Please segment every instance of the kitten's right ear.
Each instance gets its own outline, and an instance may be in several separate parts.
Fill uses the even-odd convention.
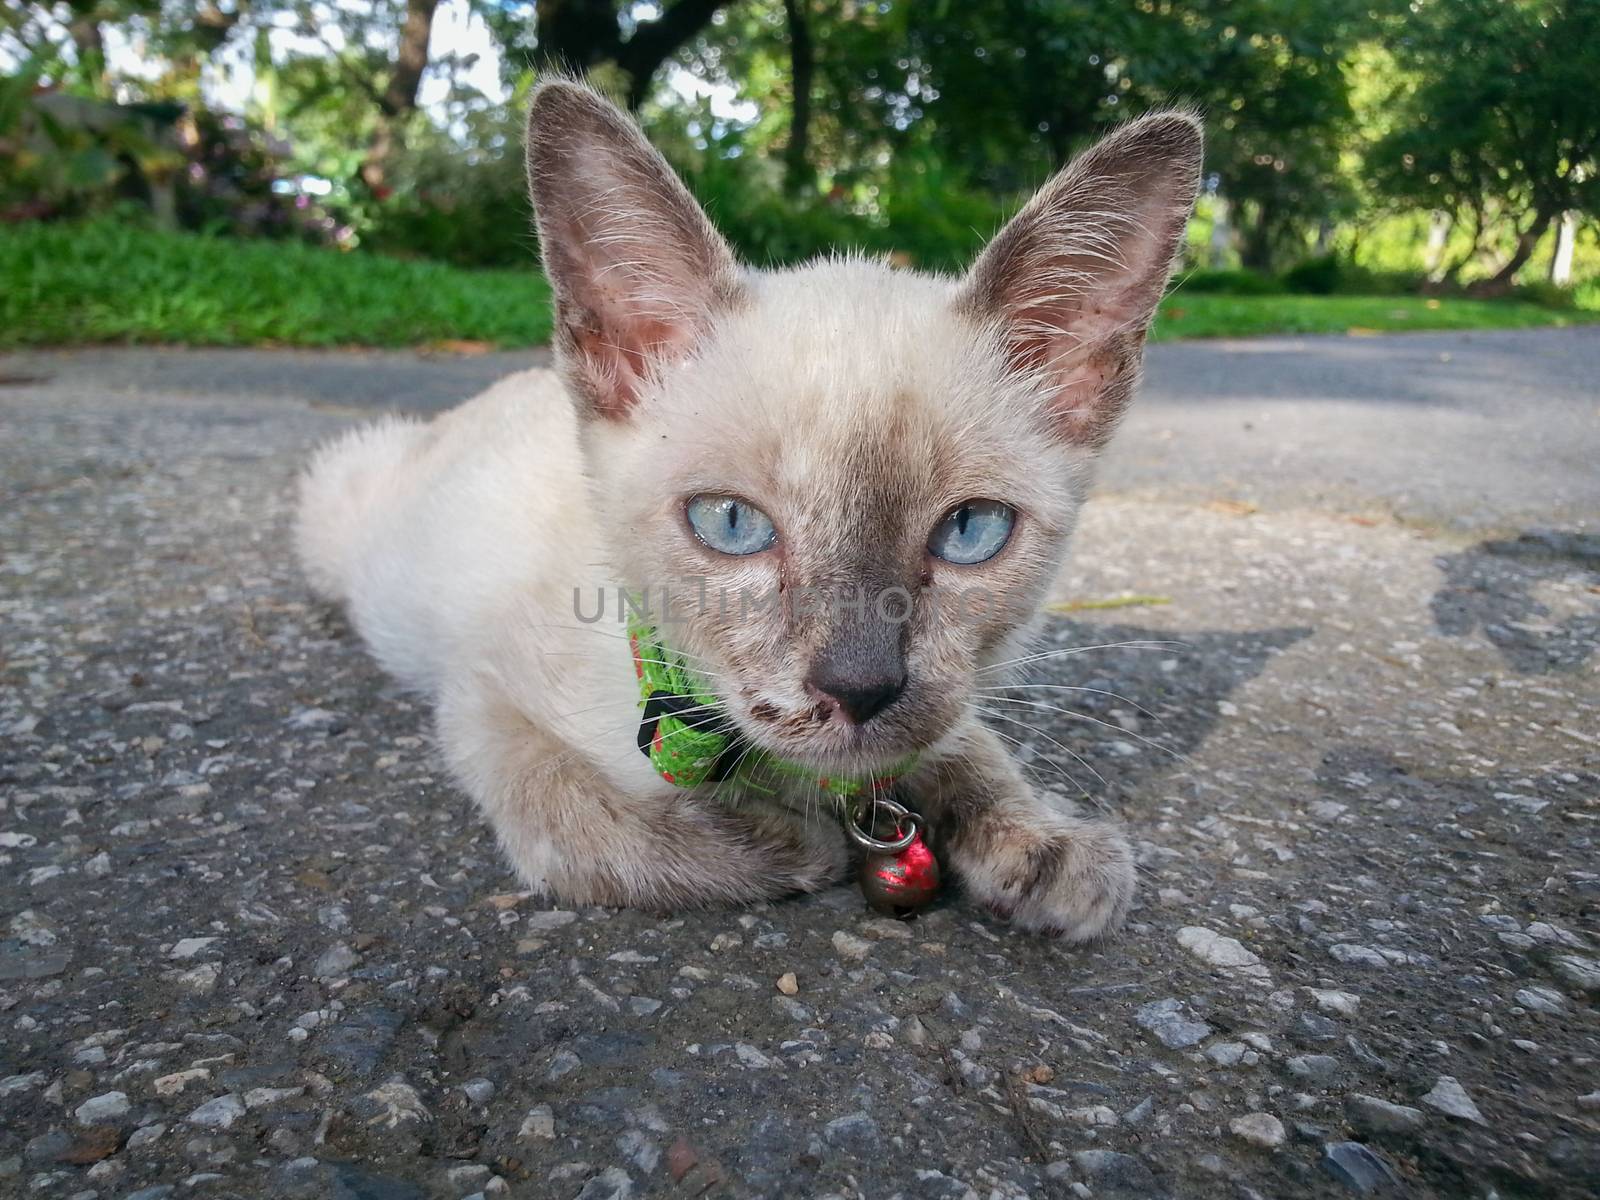
[[[1132,394],[1138,376],[1146,332],[1167,283],[1199,185],[1202,160],[1202,128],[1197,118],[1185,110],[1148,114],[1121,127],[1050,180],[986,248],[963,283],[960,305],[1001,334],[1012,366],[1041,383],[1051,424],[1063,440],[1095,450],[1103,447]]]
[[[734,256],[678,177],[627,116],[589,88],[565,79],[540,84],[532,97],[527,134],[527,167],[544,264],[554,292],[556,353],[568,383],[589,414],[626,419],[654,373],[688,356],[717,312],[737,303],[739,284]]]

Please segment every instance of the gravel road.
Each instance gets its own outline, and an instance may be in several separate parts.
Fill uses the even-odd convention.
[[[532,357],[109,350],[15,355],[0,363],[0,1196],[154,1199],[162,1197],[603,1197],[1594,1196],[1600,1168],[1600,334],[1556,332],[1165,345],[1086,517],[1050,636],[1061,646],[1160,641],[1060,658],[1039,680],[1085,688],[1074,715],[1024,708],[1010,727],[1032,769],[1123,816],[1140,850],[1142,898],[1120,939],[1087,951],[1019,935],[952,898],[909,925],[873,917],[852,888],[746,911],[688,915],[560,909],[519,893],[483,822],[442,777],[422,710],[375,672],[341,617],[311,600],[286,551],[291,479],[307,448],[369,410],[442,408]],[[1167,602],[1108,610],[1081,605],[1131,593]]]

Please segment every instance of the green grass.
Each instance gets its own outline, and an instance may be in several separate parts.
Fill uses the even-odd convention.
[[[549,337],[549,289],[532,262],[526,270],[473,270],[279,242],[243,241],[150,231],[109,218],[74,224],[0,226],[0,347],[106,342],[208,345],[404,346],[457,340],[511,347],[540,344]],[[1518,328],[1600,321],[1600,295],[1585,290],[1580,308],[1553,309],[1524,301],[1487,302],[1448,298],[1218,294],[1180,290],[1164,301],[1155,332],[1156,340],[1286,333],[1358,333],[1410,330]]]
[[[401,346],[447,340],[480,341],[506,346],[538,344],[549,338],[549,290],[533,261],[525,270],[477,271],[274,241],[244,241],[152,231],[105,219],[83,223],[0,226],[0,346],[102,342],[312,346],[354,345]]]
[[[1551,308],[1525,301],[1504,300],[1486,301],[1455,298],[1427,299],[1409,296],[1322,296],[1283,294],[1256,296],[1184,293],[1181,288],[1163,302],[1154,330],[1154,340],[1288,334],[1360,334],[1406,331],[1502,329],[1568,325],[1600,321],[1600,311],[1586,308]]]

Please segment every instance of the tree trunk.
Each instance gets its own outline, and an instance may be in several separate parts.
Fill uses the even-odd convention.
[[[658,68],[697,34],[729,0],[679,0],[655,19],[639,24],[626,43],[621,40],[617,4],[611,0],[538,0],[535,9],[537,49],[535,58],[540,69],[583,73],[606,62],[615,63],[626,78],[626,104],[634,111],[643,104]]]
[[[1480,297],[1494,297],[1504,295],[1511,290],[1516,275],[1530,259],[1538,242],[1554,218],[1555,213],[1540,209],[1535,212],[1531,225],[1519,234],[1515,249],[1510,259],[1490,278],[1476,283],[1468,288],[1469,294]]]
[[[1208,266],[1216,270],[1226,269],[1233,239],[1230,218],[1231,204],[1220,194],[1214,197],[1212,203],[1212,226],[1208,249]]]
[[[814,52],[805,5],[809,0],[784,0],[790,40],[791,78],[793,96],[789,139],[785,151],[785,187],[793,195],[811,186],[815,178],[808,161],[811,90],[814,71]]]
[[[543,70],[583,72],[601,62],[614,59],[620,47],[617,7],[611,0],[538,0],[535,9],[538,66]]]
[[[236,0],[232,11],[224,12],[213,3],[202,3],[196,10],[192,20],[192,34],[201,54],[208,56],[223,44],[241,19],[248,5],[248,0]]]
[[[1327,255],[1332,251],[1333,238],[1335,230],[1333,222],[1327,216],[1318,221],[1318,228],[1313,250],[1313,254],[1319,258]]]
[[[91,14],[75,15],[67,27],[76,51],[78,69],[94,95],[104,96],[108,95],[105,49],[101,25]]]
[[[1549,271],[1549,282],[1558,287],[1565,287],[1570,284],[1577,228],[1577,213],[1570,210],[1563,213],[1557,227],[1557,236]]]
[[[1266,203],[1256,202],[1253,218],[1243,229],[1240,250],[1241,264],[1244,268],[1260,272],[1269,272],[1273,264],[1273,240],[1272,215]]]
[[[1483,211],[1480,203],[1474,203],[1471,207],[1471,230],[1467,250],[1453,262],[1448,264],[1438,274],[1437,283],[1453,286],[1457,284],[1461,273],[1480,252],[1484,232],[1485,220]]]
[[[395,63],[379,103],[379,112],[368,150],[359,170],[360,179],[372,195],[382,200],[388,193],[386,178],[387,163],[398,139],[398,129],[415,109],[421,78],[427,66],[432,25],[438,0],[407,0],[405,17],[402,25]]]
[[[1442,271],[1449,234],[1453,223],[1451,214],[1442,210],[1435,210],[1430,215],[1430,223],[1425,262],[1425,275],[1431,281],[1437,281],[1442,278]]]
[[[659,17],[638,26],[633,35],[617,52],[616,61],[629,78],[626,101],[630,109],[637,110],[647,97],[655,75],[664,62],[686,44],[711,22],[716,13],[729,0],[679,0]]]

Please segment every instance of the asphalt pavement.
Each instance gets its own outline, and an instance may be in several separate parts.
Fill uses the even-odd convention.
[[[371,666],[343,618],[309,596],[287,550],[292,477],[313,443],[384,407],[433,412],[539,357],[114,349],[10,355],[0,373],[0,1195],[52,1197],[889,1196],[1593,1196],[1600,1170],[1600,331],[1168,344],[1151,350],[1148,386],[1113,450],[1057,593],[1056,645],[1147,642],[1060,658],[1037,679],[1096,690],[1014,728],[1030,770],[1089,795],[1128,823],[1140,855],[1142,890],[1128,929],[1109,945],[1078,950],[1016,933],[952,897],[910,925],[875,918],[852,887],[745,911],[684,915],[562,909],[520,893],[483,820],[443,776],[422,710]]]

